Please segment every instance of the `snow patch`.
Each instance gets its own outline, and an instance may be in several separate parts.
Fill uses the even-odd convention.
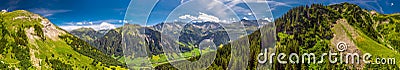
[[[212,15],[209,15],[205,13],[199,12],[199,15],[197,16],[187,15],[189,14],[178,17],[181,19],[193,21],[197,21],[210,22],[228,22],[225,20],[221,20],[217,17]]]

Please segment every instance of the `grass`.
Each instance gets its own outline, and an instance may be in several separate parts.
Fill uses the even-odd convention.
[[[113,54],[111,57],[118,60],[119,62],[124,63],[125,63],[125,57],[123,56],[117,56]]]
[[[400,55],[399,53],[394,51],[395,50],[388,49],[390,48],[383,46],[385,45],[380,44],[377,42],[368,37],[364,34],[359,31],[356,31],[359,33],[360,37],[355,38],[355,42],[358,47],[363,53],[367,53],[367,52],[373,55],[373,56],[377,56],[385,58],[391,58],[400,59]],[[396,61],[396,64],[399,64],[400,62],[400,61]]]
[[[64,63],[67,64],[72,65],[73,69],[75,69],[80,70],[85,68],[80,67],[83,66],[87,66],[88,69],[108,69],[108,70],[112,68],[119,69],[123,69],[122,67],[118,66],[113,66],[107,67],[103,64],[99,64],[98,66],[92,65],[91,64],[93,61],[93,59],[83,55],[75,51],[68,45],[63,41],[53,41],[49,39],[48,39],[44,41],[38,41],[40,40],[35,41],[39,48],[40,49],[35,49],[39,51],[38,53],[35,53],[35,56],[40,59],[42,59],[41,64],[41,65],[51,65],[44,62],[44,59],[54,59],[59,60]],[[48,69],[43,66],[42,67],[42,69]],[[35,48],[35,46],[31,46],[31,48]],[[42,54],[45,53],[47,54]]]
[[[375,59],[379,57],[380,58],[391,58],[400,59],[400,54],[394,50],[392,50],[388,47],[382,44],[381,44],[374,40],[370,38],[365,34],[362,31],[358,30],[354,30],[354,28],[345,22],[340,22],[345,24],[336,24],[340,26],[336,26],[332,29],[336,32],[335,33],[337,36],[344,35],[351,38],[351,39],[355,44],[360,51],[364,54],[366,53],[370,53],[372,55],[371,60],[368,61],[375,63]],[[335,30],[343,30],[346,32],[338,32]],[[354,36],[350,35],[353,33],[357,34]],[[400,62],[398,61],[396,61],[396,64],[399,64]],[[359,56],[363,57],[362,55]]]
[[[368,53],[370,53],[372,56],[372,60],[370,61],[374,62],[375,58],[379,57],[380,58],[391,58],[400,59],[400,54],[397,52],[381,44],[370,38],[362,32],[358,30],[355,30],[353,31],[359,35],[355,37],[353,37],[349,34],[351,34],[349,30],[348,29],[350,28],[345,28],[344,26],[346,25],[340,25],[345,29],[347,36],[352,37],[353,42],[356,44],[358,49],[362,51],[363,54]],[[396,64],[399,64],[400,62],[400,61],[396,61]],[[351,26],[347,24],[347,26],[348,26],[352,27]]]
[[[36,41],[36,44],[39,45],[40,48],[38,49],[39,53],[48,53],[46,54],[36,54],[36,56],[40,56],[37,58],[43,59],[47,59],[45,58],[52,59],[56,59],[60,60],[64,63],[72,65],[75,67],[76,66],[87,66],[91,69],[95,69],[96,67],[89,64],[94,60],[86,56],[84,56],[75,51],[69,46],[64,42],[62,41],[51,41],[48,39],[45,41]],[[80,67],[77,67],[73,69],[80,69]],[[72,55],[72,57],[68,57],[68,55]],[[33,46],[32,48],[34,48]],[[42,63],[44,63],[43,61]]]
[[[2,61],[6,64],[12,64],[19,63],[19,60],[13,59],[14,56],[15,58],[15,54],[11,52],[12,48],[11,46],[10,49],[4,49],[2,50],[7,50],[7,52],[9,52],[4,55],[6,56],[2,55],[2,58],[4,58],[4,59],[0,59]]]
[[[119,58],[120,62],[121,60],[123,61],[131,68],[135,69],[139,69],[148,68],[153,67],[151,68],[164,64],[169,63],[169,62],[166,55],[164,54],[160,54],[158,55],[154,55],[150,57],[138,57],[130,58],[128,57],[130,56],[126,57],[127,56]],[[184,52],[180,54],[181,56],[176,55],[172,55],[179,58],[174,58],[176,59],[171,61],[176,61],[185,60],[189,59],[193,57],[200,56],[200,51],[202,51],[203,54],[205,54],[211,51],[209,49],[201,50],[199,49],[197,48],[194,49],[188,52]],[[146,64],[149,63],[152,65],[150,66],[144,66],[141,64]],[[130,65],[131,64],[133,65]]]

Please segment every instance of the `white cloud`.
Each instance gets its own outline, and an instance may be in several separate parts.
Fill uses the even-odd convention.
[[[58,26],[61,28],[65,30],[69,31],[81,28],[92,28],[97,31],[99,30],[114,29],[115,29],[117,25],[111,24],[107,22],[102,22],[101,24],[95,25],[81,26],[77,25],[63,26]]]
[[[251,10],[250,9],[246,9],[242,7],[238,6],[232,6],[231,9],[236,12],[236,13],[245,15],[249,15],[250,12],[251,14]]]
[[[271,6],[286,6],[290,7],[292,6],[286,3],[275,1],[260,0],[246,0],[247,3],[267,3]],[[244,1],[240,0],[233,0],[231,1],[227,4],[227,5],[231,7],[236,5],[240,3],[244,3]],[[220,0],[223,1],[227,1],[225,0]]]
[[[275,1],[258,0],[248,0],[245,2],[250,3],[268,3],[268,4],[270,8],[270,10],[276,10],[274,9],[278,6],[280,6],[293,7],[287,3]],[[233,10],[238,11],[244,13],[251,12],[250,9],[245,9],[239,6],[236,6],[237,4],[244,3],[244,1],[238,0],[234,0],[232,1],[228,3],[227,2],[227,6],[231,7]]]
[[[245,3],[244,1],[240,0],[218,0],[222,2],[228,2],[225,4],[233,10],[240,13],[247,13],[251,12],[250,9],[245,9],[239,6],[236,6],[236,5],[241,3]],[[284,6],[291,7],[289,4],[281,2],[274,1],[258,0],[246,0],[247,3],[268,3],[270,8],[273,8],[277,6]]]
[[[247,15],[254,15],[252,13],[248,13]]]
[[[181,19],[186,19],[197,20],[197,17],[196,17],[189,15],[186,15],[178,17]]]
[[[123,24],[120,23],[126,23],[129,21],[124,20],[108,19],[110,20],[105,20],[89,21],[75,22],[63,23],[65,24],[69,24],[67,25],[61,26],[59,27],[68,31],[75,30],[73,29],[86,28],[93,28],[95,30],[113,29],[117,27],[119,27],[123,25]],[[115,23],[116,24],[111,24],[111,23]]]
[[[292,6],[287,3],[280,2],[276,1],[267,1],[267,2],[270,6],[271,7],[281,6],[292,7]]]
[[[245,20],[249,20],[249,18],[245,17],[242,18]]]
[[[79,22],[75,24],[81,25],[84,23],[81,22]]]
[[[200,4],[198,5],[191,5],[190,9],[191,8],[203,8],[201,7],[197,7],[200,5],[205,5],[208,9],[204,9],[209,11],[209,8],[213,8],[212,11],[215,11],[212,14],[219,17],[220,19],[231,18],[233,17],[231,16],[227,16],[227,17],[224,15],[231,15],[226,13],[228,13],[232,10],[236,13],[235,16],[242,15],[248,16],[257,15],[268,15],[271,13],[267,11],[264,10],[274,10],[277,8],[275,7],[281,6],[292,7],[290,4],[293,2],[281,2],[277,1],[261,0],[214,0],[217,1],[221,2],[225,5],[223,6],[219,5],[219,3],[217,2],[210,2],[209,0],[201,1],[194,1],[194,0],[191,2],[197,2]],[[249,4],[263,4],[263,5],[267,4],[269,5],[269,9],[265,7],[259,6],[261,7],[252,7],[252,9],[258,9],[256,10],[252,10],[237,4],[241,4],[245,3],[245,1]],[[183,15],[188,19],[194,19],[192,18],[198,19],[198,17],[196,16]],[[181,0],[181,3],[183,3],[187,2],[188,3],[192,1],[190,0]],[[259,19],[262,19],[266,17],[264,17],[259,17]],[[205,13],[209,13],[211,12],[207,12]],[[242,18],[244,17],[240,17],[238,18]],[[256,11],[258,12],[253,12]],[[183,17],[182,15],[181,17]]]
[[[72,10],[53,10],[42,8],[38,8],[34,9],[31,9],[32,12],[40,14],[45,17],[51,16],[55,14],[60,13],[70,12]]]
[[[219,18],[212,15],[209,15],[205,13],[199,12],[199,14],[196,18],[196,16],[189,15],[185,15],[178,17],[181,19],[187,19],[191,21],[196,21],[211,22],[226,22],[226,20],[220,20]]]
[[[267,20],[268,22],[272,22],[273,20],[273,18],[263,18],[263,20]]]
[[[203,13],[200,12],[200,15],[198,17],[199,20],[208,21],[220,22],[220,19],[217,17]]]
[[[88,25],[97,24],[105,22],[112,23],[126,23],[129,21],[123,20],[110,19],[108,20],[103,20],[91,21],[87,21],[75,22],[71,22],[65,23],[63,24],[76,25]]]

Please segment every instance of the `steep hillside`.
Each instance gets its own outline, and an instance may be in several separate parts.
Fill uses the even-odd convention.
[[[103,52],[109,55],[123,56],[123,52],[122,47],[123,46],[122,41],[122,29],[126,29],[130,28],[131,32],[140,31],[140,33],[138,32],[137,36],[139,36],[142,38],[146,38],[146,42],[149,47],[146,48],[149,48],[151,52],[148,53],[153,54],[161,54],[162,52],[160,42],[160,33],[157,31],[155,31],[147,27],[142,27],[138,25],[126,24],[125,25],[119,28],[113,29],[110,30],[101,37],[98,38],[92,41],[89,41],[89,43],[97,48]],[[141,54],[136,54],[139,55],[143,55]],[[79,36],[78,34],[77,36]],[[146,32],[143,32],[144,31]]]
[[[11,69],[20,69],[24,70],[31,69],[45,70],[50,69],[62,70],[66,69],[70,70],[71,69],[94,69],[117,68],[125,68],[125,64],[123,64],[112,58],[104,54],[84,41],[74,36],[59,28],[53,24],[47,19],[35,14],[22,10],[19,10],[11,12],[1,12],[0,17],[0,32],[1,30],[0,39],[0,62],[0,68]]]

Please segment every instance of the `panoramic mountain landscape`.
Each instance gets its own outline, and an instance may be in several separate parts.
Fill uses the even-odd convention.
[[[349,42],[351,50],[347,50],[346,52],[357,52],[362,54],[364,52],[373,52],[374,57],[391,57],[398,58],[398,44],[399,40],[397,36],[399,36],[398,24],[400,15],[398,14],[381,14],[375,11],[367,10],[363,9],[356,5],[347,3],[324,6],[320,4],[315,4],[308,6],[301,6],[292,9],[274,22],[277,27],[276,29],[278,41],[276,46],[277,53],[282,52],[287,54],[292,53],[319,52],[327,52],[330,50],[335,50],[334,46],[340,41]],[[230,50],[229,41],[225,31],[219,32],[214,32],[222,29],[218,23],[205,22],[203,23],[195,23],[184,26],[174,25],[169,24],[167,27],[185,27],[182,31],[179,39],[183,44],[189,46],[180,48],[186,52],[191,52],[192,48],[189,47],[199,45],[199,41],[206,39],[212,39],[218,45],[225,46],[222,48],[218,49],[218,54],[213,66],[207,69],[224,69],[228,68],[230,54]],[[110,30],[103,36],[98,36],[94,37],[92,36],[100,34],[92,29],[83,28],[71,31],[71,33],[89,42],[95,42],[94,46],[103,50],[104,53],[121,56],[122,54],[120,49],[121,45],[121,34],[117,34],[120,28]],[[353,69],[355,68],[360,69],[364,68],[368,69],[393,68],[398,68],[398,65],[385,65],[363,64],[359,65],[343,64],[335,64],[324,63],[320,64],[274,64],[271,68],[276,69],[334,69],[338,67],[346,69]],[[252,61],[249,61],[249,65],[247,69],[256,69],[261,66],[257,62],[256,54],[260,52],[260,34],[257,21],[251,20],[242,20],[238,23],[243,23],[246,27],[249,39],[250,39],[251,56]],[[141,27],[137,24],[136,26],[146,30],[146,39],[152,55],[149,56],[152,60],[152,56],[162,54],[162,49],[160,43],[160,33],[164,23],[161,23],[156,25],[148,27]],[[164,64],[156,67],[156,69],[169,69],[174,68],[168,64]],[[85,37],[81,34],[90,32],[89,36]],[[198,57],[188,59],[194,61],[200,56],[197,53]],[[166,58],[164,55],[163,59],[166,63]],[[326,65],[323,67],[317,67],[321,65]],[[174,22],[178,24],[183,22]],[[388,53],[386,54],[380,54],[382,53]]]
[[[338,52],[336,45],[341,42],[347,43],[348,49],[339,53],[355,53],[364,54],[369,53],[373,55],[370,59],[372,63],[377,58],[391,58],[400,59],[400,13],[388,14],[383,14],[373,10],[362,9],[358,4],[344,3],[327,5],[319,4],[314,4],[295,7],[291,9],[283,15],[271,22],[264,20],[251,20],[243,19],[239,21],[231,23],[207,22],[164,22],[149,26],[126,23],[120,27],[113,29],[98,30],[91,28],[83,28],[67,31],[55,25],[46,18],[34,13],[24,10],[17,10],[9,12],[5,11],[0,12],[0,46],[0,69],[10,70],[106,70],[145,69],[168,70],[178,70],[172,64],[176,64],[180,67],[188,70],[199,69],[205,66],[206,63],[212,62],[211,66],[204,68],[208,70],[222,70],[226,69],[233,70],[261,70],[270,69],[277,70],[286,69],[293,70],[324,69],[330,70],[335,69],[371,69],[398,70],[400,61],[393,61],[394,64],[371,64],[366,63],[354,64],[347,64],[343,62],[333,63],[329,63],[328,57],[313,58],[318,61],[324,59],[322,63],[295,63],[279,64],[277,60],[272,60],[273,64],[265,64],[259,63],[257,56],[267,47],[262,43],[263,33],[269,33],[274,32],[276,36],[275,48],[269,48],[274,51],[275,55],[279,53],[289,54],[294,53],[300,54],[305,53],[315,53],[315,55],[321,55],[327,52]],[[162,48],[169,48],[169,46],[163,45],[167,42],[161,40],[161,33],[177,33],[175,32],[162,32],[167,30],[162,29],[182,29],[178,40],[179,48],[183,57],[173,60],[169,60]],[[235,40],[230,39],[226,30],[230,26],[223,26],[220,24],[240,24],[244,25],[247,35]],[[198,61],[201,56],[212,55],[212,51],[216,51],[215,60],[203,62],[196,64],[185,63],[183,60]],[[249,55],[232,56],[238,53],[233,53],[234,48],[249,48]],[[200,48],[201,41],[212,41],[218,49],[210,50],[210,48]],[[231,46],[235,43],[248,40],[249,46]],[[245,62],[247,66],[243,67],[239,67],[240,62],[231,62],[233,61],[241,61]],[[268,28],[271,26],[275,26],[275,28]],[[246,56],[249,60],[244,60]],[[278,58],[277,55],[272,58]],[[234,57],[238,59],[231,59]]]

